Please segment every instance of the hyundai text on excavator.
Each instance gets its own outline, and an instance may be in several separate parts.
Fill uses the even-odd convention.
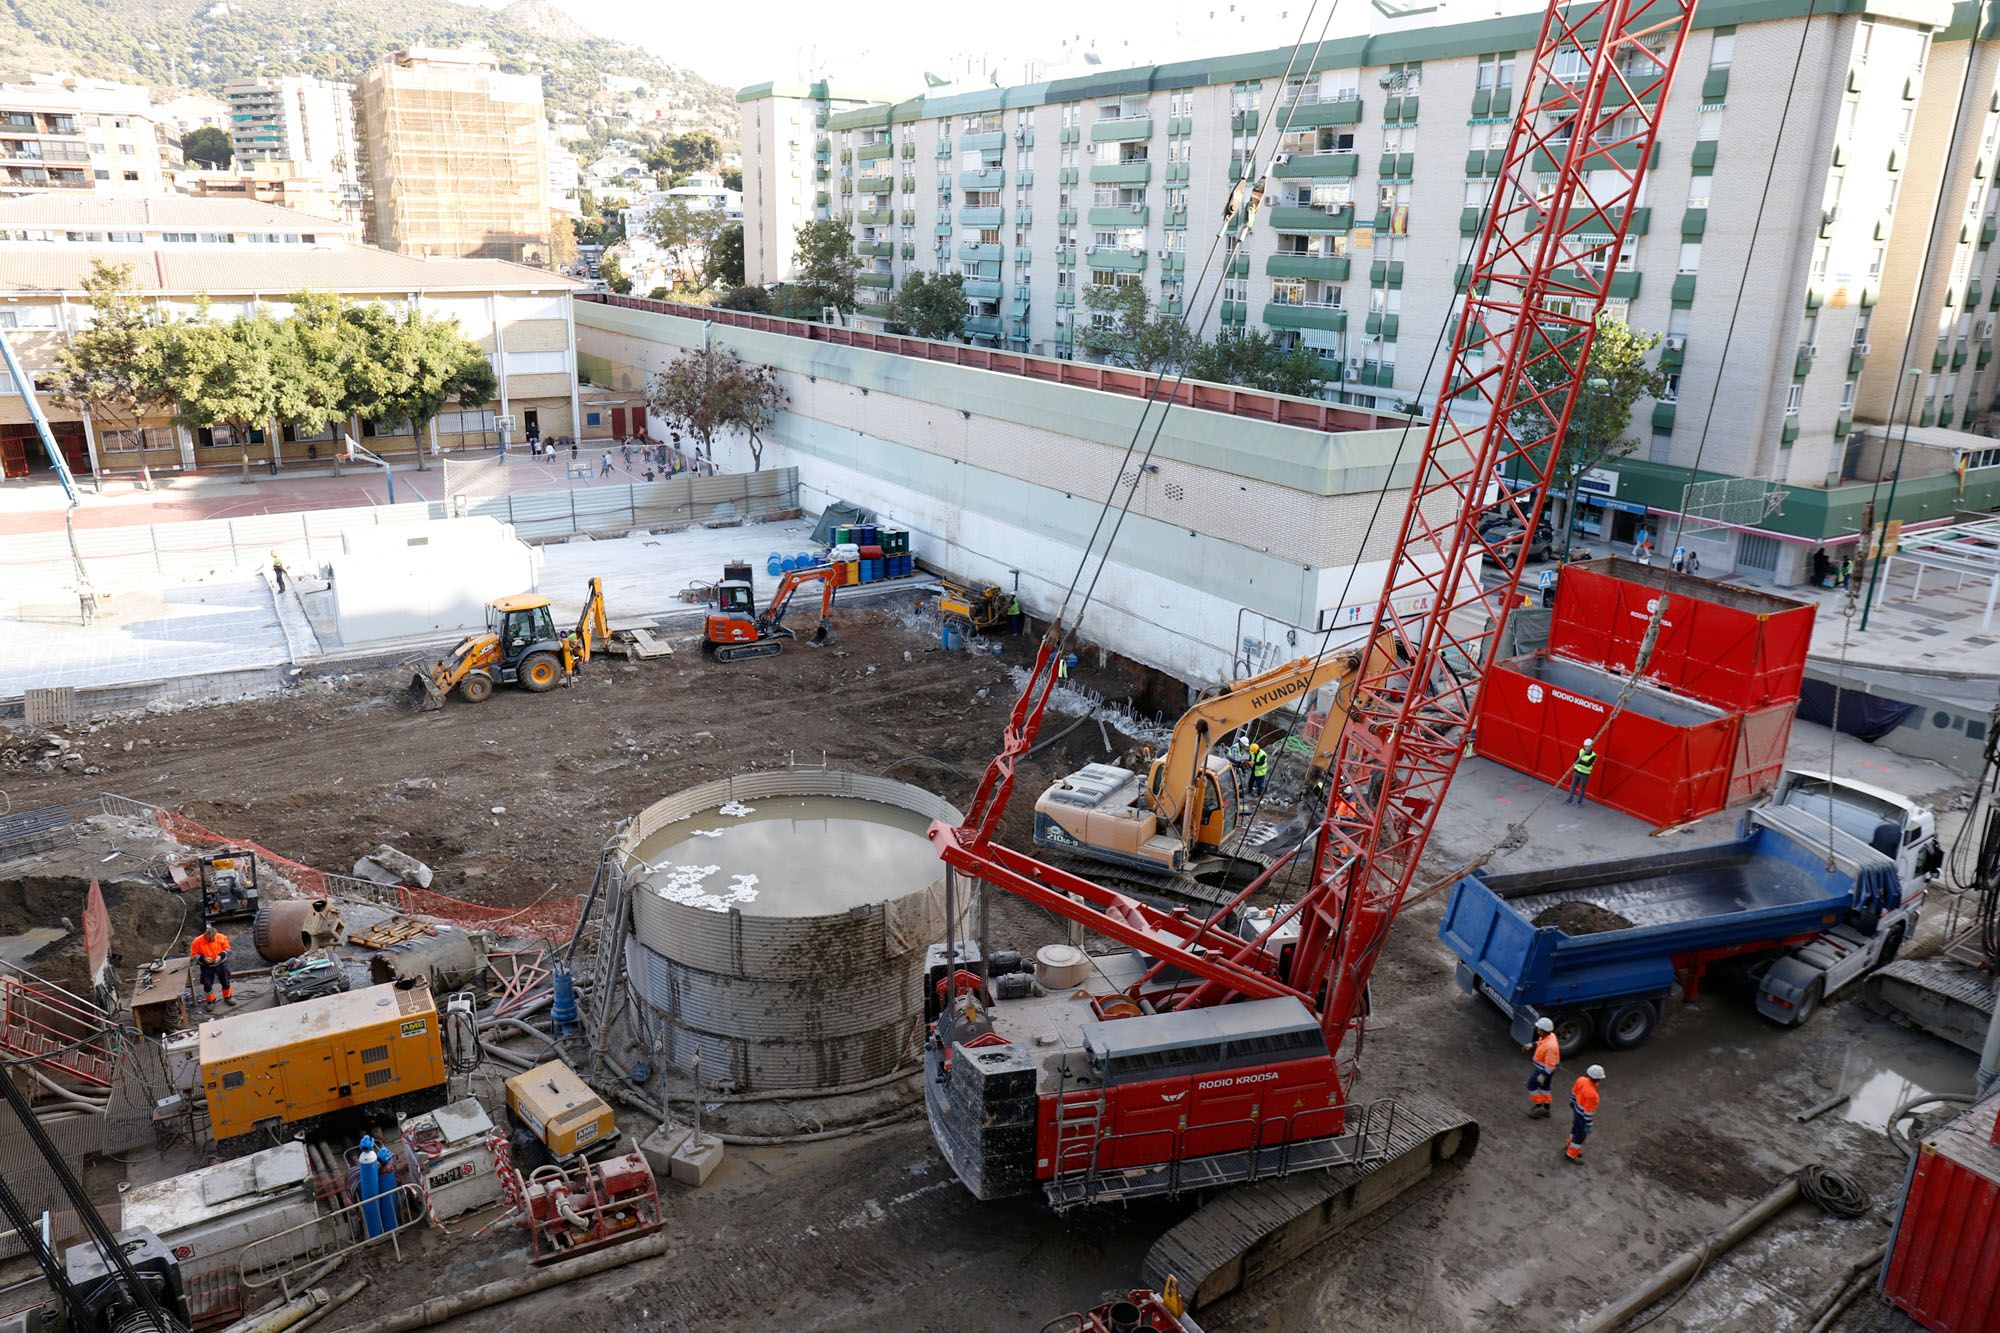
[[[1317,810],[1307,819],[1297,802],[1255,818],[1258,802],[1243,795],[1240,769],[1216,748],[1228,733],[1284,710],[1299,708],[1311,753],[1308,776],[1317,776],[1329,765],[1346,723],[1348,689],[1361,664],[1358,651],[1300,658],[1258,675],[1230,683],[1195,704],[1177,722],[1167,751],[1142,775],[1129,768],[1095,762],[1049,786],[1035,805],[1034,840],[1039,847],[1107,863],[1138,883],[1201,901],[1225,902],[1231,893],[1223,887],[1232,872],[1248,878],[1296,847],[1318,825]],[[1333,696],[1316,708],[1313,699],[1323,691]]]
[[[959,1179],[981,1199],[1040,1193],[1055,1210],[1221,1188],[1152,1247],[1141,1278],[1155,1292],[1172,1280],[1196,1308],[1252,1281],[1475,1147],[1479,1126],[1429,1096],[1357,1096],[1369,987],[1465,747],[1486,667],[1514,605],[1531,543],[1480,532],[1495,476],[1527,482],[1506,496],[1525,532],[1536,529],[1586,373],[1590,348],[1656,143],[1659,119],[1694,11],[1694,0],[1549,1],[1521,88],[1523,94],[1467,269],[1454,335],[1372,619],[1359,627],[1376,651],[1357,670],[1313,848],[1277,862],[1208,917],[1160,909],[995,842],[1020,762],[1033,746],[1072,633],[1090,606],[1087,556],[1080,600],[1058,609],[1001,743],[960,823],[934,822],[929,834],[946,866],[948,939],[928,956],[925,1102],[936,1143]],[[1014,968],[1019,954],[956,938],[962,876],[1019,897],[1114,951],[1043,950],[1029,974]],[[1238,187],[1223,220],[1247,230],[1271,167],[1267,159]],[[1274,905],[1231,930],[1232,915],[1295,864],[1308,872]],[[1151,459],[1134,432],[1132,465]],[[1501,575],[1489,589],[1482,563]]]
[[[465,637],[446,657],[428,662],[421,657],[411,659],[410,697],[425,711],[439,709],[454,690],[469,703],[488,699],[498,684],[516,684],[533,693],[544,693],[569,680],[598,647],[609,645],[610,637],[600,578],[591,578],[582,612],[574,629],[560,635],[554,625],[549,597],[538,594],[515,594],[494,599],[487,611],[488,629]]]
[[[796,633],[783,623],[793,596],[804,585],[818,581],[822,586],[820,617],[811,637],[815,644],[831,641],[833,633],[831,617],[835,592],[840,583],[841,571],[830,566],[786,572],[763,612],[757,610],[750,580],[726,578],[716,585],[717,610],[706,617],[702,650],[721,663],[778,655],[785,639],[796,638]]]

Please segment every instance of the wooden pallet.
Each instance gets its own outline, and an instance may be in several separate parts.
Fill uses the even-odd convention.
[[[363,948],[380,950],[415,939],[438,934],[435,926],[411,917],[397,916],[373,927],[367,932],[349,935],[348,942]]]

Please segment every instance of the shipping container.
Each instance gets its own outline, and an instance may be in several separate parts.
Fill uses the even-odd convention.
[[[1670,568],[1611,558],[1572,565],[1560,573],[1549,647],[1552,654],[1618,672],[1630,672],[1660,595],[1671,599],[1643,677],[1669,691],[1736,713],[1797,701],[1817,608],[1786,597],[1674,573]]]
[[[1625,680],[1602,670],[1539,653],[1495,663],[1481,687],[1474,745],[1478,754],[1552,783],[1565,782],[1584,739],[1593,738],[1600,756],[1587,787],[1587,798],[1659,826],[1677,824],[1726,808],[1737,751],[1738,717],[1697,701],[1637,685],[1616,721],[1607,722]]]
[[[1964,1333],[2000,1329],[2000,1145],[1996,1114],[2000,1114],[2000,1093],[1981,1101],[1924,1138],[1912,1163],[1891,1233],[1890,1252],[1879,1283],[1882,1296],[1927,1329]]]

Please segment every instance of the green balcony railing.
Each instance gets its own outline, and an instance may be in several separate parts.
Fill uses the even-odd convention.
[[[1148,161],[1094,165],[1089,168],[1089,181],[1094,184],[1117,184],[1134,185],[1150,183],[1152,176],[1152,164]]]
[[[1358,154],[1351,152],[1317,152],[1283,155],[1286,160],[1273,162],[1272,176],[1286,178],[1328,178],[1339,179],[1355,177],[1359,171],[1360,159]]]
[[[1316,279],[1324,281],[1343,282],[1349,278],[1350,262],[1346,256],[1323,256],[1280,253],[1267,258],[1265,269],[1267,276],[1283,278]]]
[[[1147,261],[1147,252],[1141,247],[1129,248],[1115,247],[1096,247],[1085,255],[1087,267],[1099,270],[1131,272],[1144,271]]]
[[[1354,207],[1350,204],[1338,208],[1328,209],[1316,206],[1279,206],[1271,209],[1269,224],[1273,230],[1288,231],[1347,231],[1354,225]]]
[[[1142,140],[1151,138],[1153,122],[1150,116],[1097,121],[1090,126],[1090,137],[1093,142],[1120,142]]]
[[[1110,228],[1143,227],[1147,225],[1149,217],[1149,207],[1143,205],[1114,205],[1103,207],[1093,207],[1087,211],[1087,219],[1090,226]]]
[[[1342,308],[1325,305],[1273,301],[1266,303],[1263,309],[1263,323],[1272,328],[1307,329],[1334,332],[1344,332],[1347,326],[1347,312]]]

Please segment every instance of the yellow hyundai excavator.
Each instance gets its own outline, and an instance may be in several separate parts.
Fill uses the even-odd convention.
[[[468,703],[489,699],[497,684],[517,684],[530,692],[543,693],[570,679],[598,646],[611,643],[600,578],[592,577],[580,619],[573,630],[558,634],[552,617],[550,598],[539,594],[515,594],[494,599],[487,611],[488,629],[465,637],[447,656],[430,662],[421,657],[410,659],[410,697],[424,712],[441,708],[454,689]]]
[[[1237,766],[1217,748],[1225,736],[1251,722],[1290,706],[1307,704],[1315,692],[1332,686],[1333,693],[1312,745],[1311,773],[1325,770],[1344,730],[1352,680],[1360,669],[1361,653],[1355,651],[1301,658],[1261,674],[1228,684],[1192,706],[1176,724],[1168,750],[1144,772],[1105,763],[1092,763],[1051,785],[1035,804],[1034,841],[1041,847],[1106,862],[1140,881],[1194,897],[1219,900],[1219,893],[1200,891],[1196,879],[1230,865],[1252,875],[1295,845],[1304,832],[1291,804],[1254,821],[1249,818],[1258,802],[1244,794]]]

